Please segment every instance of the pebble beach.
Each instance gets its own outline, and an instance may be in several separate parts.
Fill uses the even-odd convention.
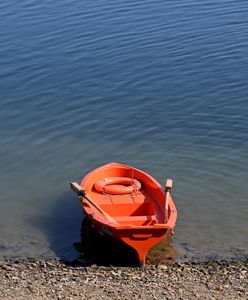
[[[72,262],[56,260],[50,261],[46,261],[30,259],[24,260],[6,260],[0,262],[0,299],[103,299],[219,299],[248,299],[248,260],[236,262],[219,261],[205,262],[188,262],[180,263],[176,262],[164,265],[149,265],[143,268],[118,267],[110,266],[98,266],[94,264],[86,266],[78,262]]]

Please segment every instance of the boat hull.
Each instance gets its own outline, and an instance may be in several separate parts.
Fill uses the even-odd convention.
[[[86,194],[110,217],[108,218],[95,207],[92,206],[84,197],[80,197],[80,199],[85,215],[95,229],[102,235],[121,241],[135,250],[140,265],[144,266],[148,251],[162,240],[166,235],[170,231],[174,228],[176,220],[177,214],[175,206],[170,194],[166,198],[166,194],[164,189],[154,178],[142,171],[134,168],[116,163],[111,163],[94,170],[84,177],[81,183],[81,187],[85,190]],[[95,183],[104,178],[108,178],[111,176],[122,176],[134,178],[142,183],[142,189],[127,195],[111,195],[97,192],[95,188]],[[166,201],[168,201],[168,221],[165,217],[166,214],[165,209]]]
[[[110,225],[101,223],[102,222],[97,222],[93,219],[87,215],[89,221],[92,225],[99,233],[99,234],[108,238],[120,240],[121,241],[135,250],[136,254],[136,257],[138,261],[140,266],[145,266],[146,257],[149,250],[152,248],[162,240],[170,229],[166,228],[143,228],[138,227],[126,228],[120,228],[114,227]]]

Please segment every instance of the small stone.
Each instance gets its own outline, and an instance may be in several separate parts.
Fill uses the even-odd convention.
[[[159,268],[161,271],[165,271],[169,268],[165,265],[160,265]]]
[[[97,265],[96,264],[92,264],[91,267],[91,268],[95,269],[93,268],[97,268]]]
[[[2,268],[3,269],[7,271],[12,271],[14,268],[8,265],[3,265]]]

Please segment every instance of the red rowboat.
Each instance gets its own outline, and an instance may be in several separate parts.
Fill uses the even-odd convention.
[[[136,252],[141,265],[145,265],[146,254],[149,250],[163,239],[168,231],[173,232],[177,216],[176,208],[171,196],[172,180],[168,179],[164,188],[152,177],[146,173],[138,169],[117,163],[109,163],[94,170],[87,174],[83,179],[80,185],[76,183],[71,182],[71,187],[79,196],[85,215],[94,227],[98,230],[100,234],[109,236],[115,239],[119,240],[132,247]]]

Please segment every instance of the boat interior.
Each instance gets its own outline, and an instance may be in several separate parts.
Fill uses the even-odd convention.
[[[162,222],[161,210],[162,209],[158,210],[158,204],[154,198],[148,194],[146,194],[141,191],[126,195],[114,195],[102,194],[93,190],[90,195],[104,211],[116,220],[120,224],[128,224],[136,226],[145,226],[152,225]]]
[[[108,214],[120,224],[129,224],[135,226],[146,226],[164,223],[164,211],[163,207],[164,195],[158,183],[151,179],[146,175],[144,173],[135,171],[122,166],[113,169],[111,168],[104,169],[104,172],[98,172],[91,174],[91,176],[87,178],[87,194]],[[119,195],[108,194],[100,191],[95,188],[95,183],[104,178],[112,178],[116,176],[134,178],[141,183],[141,187],[139,190],[135,190],[131,193],[127,194]]]

